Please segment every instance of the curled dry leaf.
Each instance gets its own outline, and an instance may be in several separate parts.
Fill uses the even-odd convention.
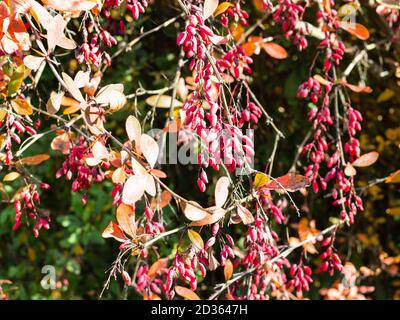
[[[175,292],[180,296],[188,300],[200,300],[200,299],[197,294],[190,289],[180,286],[175,286]]]
[[[217,207],[222,207],[226,201],[228,197],[229,193],[229,187],[230,183],[228,177],[222,177],[220,178],[219,178],[216,184],[215,193],[215,202]]]
[[[209,18],[217,9],[219,4],[219,0],[206,0],[204,1],[203,12],[203,17],[205,20]]]
[[[243,206],[239,204],[237,207],[237,213],[240,218],[241,218],[242,222],[246,225],[250,224],[254,222],[254,218],[250,211],[248,209]]]
[[[191,242],[200,250],[204,248],[204,243],[202,238],[200,235],[200,234],[193,230],[190,229],[187,231],[188,235],[188,236]]]
[[[367,167],[373,164],[377,161],[379,157],[379,153],[374,151],[372,152],[370,152],[361,156],[356,160],[352,163],[352,166],[357,167]]]
[[[109,153],[107,149],[103,143],[99,141],[96,141],[93,146],[92,149],[93,157],[100,160],[107,160],[109,157]]]

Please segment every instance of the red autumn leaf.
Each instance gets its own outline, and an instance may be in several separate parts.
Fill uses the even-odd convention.
[[[262,47],[267,53],[267,54],[276,59],[285,59],[289,56],[288,55],[287,51],[283,47],[278,44],[271,42],[267,42],[269,43],[264,43],[263,42]]]
[[[310,179],[307,177],[294,173],[289,173],[276,179],[267,184],[267,185],[263,187],[270,190],[285,190],[289,192],[294,192],[306,187],[310,186]]]
[[[377,161],[379,157],[379,153],[374,151],[372,152],[370,152],[361,156],[356,160],[352,163],[352,166],[357,167],[367,167],[373,164]]]

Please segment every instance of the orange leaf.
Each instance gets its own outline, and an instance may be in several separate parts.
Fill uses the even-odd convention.
[[[278,44],[271,42],[267,43],[263,43],[262,46],[262,47],[267,53],[267,54],[276,59],[285,59],[289,56],[288,55],[287,51],[283,47]]]
[[[176,293],[182,297],[188,300],[201,300],[195,292],[194,292],[190,289],[180,286],[176,286],[175,289]]]
[[[353,35],[362,40],[366,40],[369,38],[370,34],[367,28],[361,24],[357,23],[345,22],[340,22],[339,24],[342,29],[348,32]]]
[[[137,237],[136,236],[136,231],[137,227],[135,221],[135,211],[133,206],[127,205],[123,203],[121,203],[118,207],[116,213],[116,217],[119,225],[124,232],[133,238]]]
[[[129,239],[126,237],[119,226],[112,221],[111,221],[107,227],[105,229],[102,234],[102,237],[105,238],[113,238],[120,242],[124,242]]]
[[[161,259],[157,260],[159,261],[154,262],[147,273],[149,277],[153,279],[155,278],[157,274],[160,269],[166,268],[167,264],[167,262],[168,258],[165,258]]]
[[[38,165],[47,160],[51,157],[50,156],[46,154],[41,154],[33,156],[24,158],[23,158],[18,161],[19,164],[24,165],[31,165],[35,166]]]
[[[393,173],[389,176],[387,178],[385,182],[388,183],[400,183],[400,170],[397,170],[397,171]]]
[[[216,17],[221,14],[222,14],[227,10],[228,10],[229,7],[233,7],[234,5],[232,3],[228,2],[224,2],[220,4],[214,12],[213,14],[215,18]]]
[[[224,268],[224,276],[226,281],[230,280],[232,278],[233,272],[233,266],[232,262],[228,259],[229,260],[226,260]]]

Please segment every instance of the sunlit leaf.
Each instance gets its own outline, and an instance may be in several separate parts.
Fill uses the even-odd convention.
[[[207,211],[203,209],[201,209],[201,207],[198,203],[194,202],[183,203],[183,212],[187,219],[191,220],[192,221],[197,221],[201,220],[207,216]]]
[[[30,69],[35,71],[38,69],[45,59],[44,57],[40,57],[31,55],[27,55],[23,60],[24,63],[26,67]]]
[[[135,117],[131,115],[127,118],[125,125],[126,130],[128,137],[130,141],[134,141],[137,143],[135,144],[140,144],[141,128],[141,126],[139,120]]]
[[[130,205],[134,205],[143,195],[145,191],[146,185],[146,176],[144,175],[135,175],[128,178],[128,179],[125,183],[122,194],[122,201],[126,204]]]
[[[219,3],[219,0],[206,0],[204,1],[203,10],[203,17],[205,20],[209,18],[215,12],[218,7]]]
[[[222,177],[220,178],[219,178],[216,184],[215,193],[215,202],[217,207],[222,207],[226,201],[228,197],[229,193],[229,188],[230,182],[228,177]]]
[[[151,168],[153,168],[157,161],[160,152],[159,147],[157,143],[153,138],[146,134],[142,134],[140,138],[140,148],[143,154]]]

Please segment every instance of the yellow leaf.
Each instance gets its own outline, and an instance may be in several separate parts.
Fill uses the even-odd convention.
[[[7,110],[2,108],[0,110],[0,122],[2,122],[7,114]]]
[[[203,240],[200,235],[200,234],[193,230],[187,230],[188,236],[191,241],[198,249],[202,249],[204,248],[204,244]]]
[[[222,14],[227,10],[228,10],[229,7],[233,7],[233,4],[228,2],[224,2],[220,4],[215,11],[213,15],[215,16],[213,17],[216,17],[221,14]]]
[[[25,99],[21,98],[18,98],[11,101],[11,103],[12,107],[17,114],[22,115],[32,115],[33,111],[32,107],[29,102]]]
[[[20,178],[20,174],[17,172],[11,172],[7,174],[3,179],[3,181],[13,181],[17,179],[19,176]]]
[[[395,207],[397,208],[388,208],[386,211],[387,214],[394,216],[400,216],[400,207]]]
[[[255,177],[254,182],[254,189],[257,190],[259,189],[268,183],[270,180],[269,176],[261,172],[258,172]]]
[[[387,88],[378,96],[377,101],[377,103],[382,103],[387,101],[394,97],[395,93],[391,90]]]

